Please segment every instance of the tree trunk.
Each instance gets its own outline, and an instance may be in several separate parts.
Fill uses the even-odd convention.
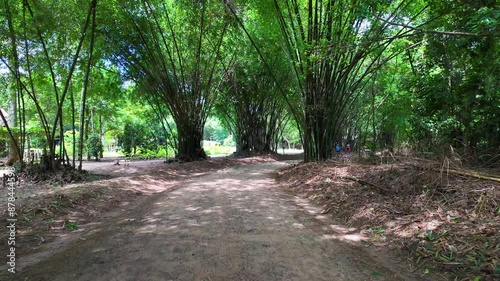
[[[83,156],[84,146],[85,134],[87,131],[85,119],[86,101],[86,89],[85,84],[82,90],[80,104],[80,129],[78,154],[79,164],[78,170],[82,171],[82,166]]]
[[[103,136],[103,132],[102,119],[102,115],[99,115],[99,136],[102,142]],[[103,159],[103,149],[99,151],[99,158]]]
[[[5,10],[7,17],[7,21],[9,29],[9,34],[11,42],[14,71],[14,83],[17,87],[11,91],[8,103],[8,116],[3,116],[2,120],[2,121],[6,121],[8,127],[11,130],[17,126],[18,103],[20,84],[19,80],[15,78],[20,76],[19,70],[20,68],[19,60],[17,50],[17,42],[15,33],[8,1],[5,1]],[[13,165],[16,161],[20,160],[20,154],[18,142],[16,133],[9,132],[10,136],[9,143],[9,149],[8,158],[5,165],[9,166]],[[8,120],[3,120],[5,117]]]
[[[85,127],[84,131],[85,133],[83,145],[85,145],[86,144],[89,137],[89,128],[91,119],[89,117],[85,123]],[[89,161],[91,160],[91,156],[88,149],[87,150],[87,160]]]
[[[74,170],[76,167],[76,134],[75,121],[76,123],[75,109],[75,105],[73,87],[71,83],[71,92],[70,99],[71,103],[72,119],[72,166]]]
[[[247,133],[237,136],[237,146],[236,144],[238,154],[252,153],[259,154],[272,152],[270,139],[268,139],[262,130],[257,130],[249,129]]]
[[[11,128],[15,128],[17,125],[17,91],[12,91],[8,106],[8,126]],[[14,133],[13,134],[14,139],[9,137],[9,149],[8,158],[6,162],[6,166],[10,166],[20,159],[17,143],[18,134]]]
[[[197,160],[206,159],[207,155],[201,146],[201,142],[203,137],[203,131],[202,126],[194,126],[190,124],[177,123],[178,133],[178,153],[176,156],[177,159],[188,162]]]
[[[309,162],[316,161],[316,156],[313,138],[312,137],[313,132],[312,131],[312,127],[310,119],[311,119],[307,106],[306,107],[305,117],[304,132],[303,146],[304,154],[304,162]]]

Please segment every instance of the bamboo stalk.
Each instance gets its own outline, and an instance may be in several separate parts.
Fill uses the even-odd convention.
[[[480,174],[476,172],[470,172],[455,170],[447,169],[446,172],[452,174],[460,175],[465,176],[472,177],[485,180],[489,180],[493,181],[498,182],[500,183],[500,178],[495,176],[487,175]],[[444,172],[442,170],[438,169],[432,169],[432,171],[440,172]]]

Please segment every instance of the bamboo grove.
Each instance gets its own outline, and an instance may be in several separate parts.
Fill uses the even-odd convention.
[[[0,112],[0,137],[6,138],[9,149],[8,165],[31,162],[29,152],[31,145],[43,149],[42,168],[55,171],[63,166],[81,169],[85,153],[89,157],[88,140],[122,130],[125,118],[130,131],[136,126],[134,110],[123,110],[133,102],[151,111],[143,119],[152,119],[162,133],[153,133],[149,138],[160,139],[174,150],[177,158],[184,161],[203,159],[206,155],[201,144],[207,119],[214,115],[234,136],[238,153],[268,153],[277,150],[293,126],[302,143],[305,161],[328,160],[334,155],[336,145],[349,143],[356,150],[399,149],[429,150],[447,146],[460,147],[464,153],[475,153],[480,150],[493,154],[500,149],[500,98],[498,90],[498,18],[500,13],[495,1],[373,0],[366,1],[348,0],[232,0],[180,0],[101,1],[76,0],[65,3],[49,0],[2,0],[0,18],[2,22],[0,36],[0,107],[8,109]]]

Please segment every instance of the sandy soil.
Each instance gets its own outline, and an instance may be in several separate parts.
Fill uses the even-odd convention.
[[[366,238],[353,231],[335,224],[317,208],[307,202],[284,191],[275,182],[273,172],[287,165],[282,162],[269,162],[232,167],[197,176],[179,179],[174,188],[161,193],[161,176],[155,174],[157,170],[140,169],[141,174],[135,189],[142,185],[155,195],[141,197],[133,208],[119,208],[104,216],[96,223],[75,234],[73,238],[61,243],[65,245],[49,252],[19,258],[20,271],[4,280],[214,280],[424,280],[408,273],[395,257],[363,247],[363,242]],[[116,178],[107,181],[120,180],[119,174],[134,173],[134,167],[119,166],[114,168],[109,167],[107,173],[112,173],[116,169]]]

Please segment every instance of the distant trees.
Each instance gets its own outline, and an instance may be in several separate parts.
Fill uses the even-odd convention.
[[[487,149],[492,157],[500,148],[498,136],[500,132],[500,100],[498,67],[500,62],[497,54],[499,50],[498,35],[498,24],[499,16],[494,1],[427,1],[427,8],[420,18],[421,22],[429,22],[421,28],[413,29],[416,33],[404,39],[416,47],[400,53],[391,61],[385,64],[368,84],[361,96],[360,114],[363,118],[358,123],[363,144],[367,144],[371,148],[395,148],[403,146],[419,151],[424,150],[442,152],[452,146],[458,151],[470,155]]]
[[[122,148],[124,153],[128,155],[136,154],[138,147],[144,144],[144,140],[146,135],[146,128],[143,124],[135,122],[127,121],[123,129],[123,133],[119,136],[118,141]]]
[[[451,145],[466,153],[489,148],[500,150],[500,74],[499,70],[500,62],[499,54],[500,50],[498,25],[500,17],[497,1],[450,1],[442,2],[436,1],[431,5],[428,17],[438,18],[428,26],[429,29],[451,31],[449,32],[425,33],[425,44],[421,50],[421,56],[412,56],[414,72],[413,85],[417,108],[413,113],[418,119],[415,123],[418,140],[426,142],[425,136],[432,136],[428,144],[436,146]]]
[[[213,118],[208,118],[206,124],[205,122],[204,135],[204,140],[215,141],[220,142],[218,143],[223,144],[225,140],[230,134],[229,132],[217,118],[211,117]]]
[[[226,89],[220,97],[219,102],[217,107],[222,117],[235,133],[237,153],[246,154],[251,153],[268,153],[276,150],[279,140],[281,131],[286,121],[290,117],[286,113],[283,101],[280,99],[274,82],[262,67],[255,67],[250,64],[240,65],[237,63],[230,68],[226,70],[228,72],[225,84]]]
[[[236,153],[244,155],[266,153],[276,151],[279,145],[285,125],[292,117],[289,111],[289,96],[296,96],[291,89],[293,77],[290,72],[291,69],[280,46],[276,44],[276,30],[269,20],[255,11],[253,2],[246,6],[235,7],[232,2],[227,2],[226,7],[231,12],[231,16],[240,28],[231,35],[235,42],[230,50],[233,55],[230,64],[226,65],[225,70],[222,90],[216,103],[216,110],[219,116],[235,135],[236,143]]]
[[[273,14],[269,2],[259,1],[252,8],[269,21],[268,28],[277,24],[282,37],[276,41],[282,44],[296,78],[296,89],[301,93],[301,102],[288,102],[289,109],[293,114],[301,129],[306,161],[323,160],[331,158],[335,142],[355,142],[358,147],[368,144],[372,148],[392,148],[402,145],[412,147],[416,144],[425,144],[429,147],[437,147],[435,140],[456,146],[474,147],[480,145],[487,147],[499,146],[490,137],[498,134],[496,109],[499,93],[492,86],[497,85],[498,77],[492,69],[498,68],[498,58],[491,55],[498,51],[498,40],[493,39],[498,33],[498,16],[494,1],[476,2],[455,1],[451,4],[445,1],[416,1],[408,0],[383,3],[379,1],[335,1],[308,0],[304,1],[273,1]],[[421,95],[426,91],[447,100],[443,100]],[[485,124],[491,134],[479,129],[475,124]],[[478,69],[486,70],[486,76],[476,76]],[[232,9],[235,16],[242,9]],[[248,37],[259,36],[249,31]],[[431,82],[431,76],[438,79]]]

